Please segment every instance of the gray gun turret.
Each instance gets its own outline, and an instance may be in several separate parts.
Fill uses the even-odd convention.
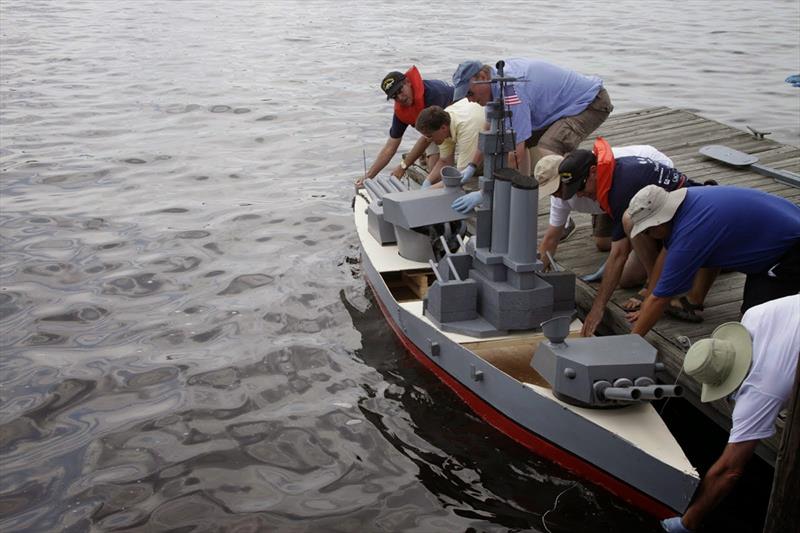
[[[656,360],[657,350],[638,335],[628,335],[567,339],[569,331],[569,318],[561,317],[542,323],[544,333],[549,340],[540,344],[535,353],[531,365],[551,386],[556,397],[570,404],[596,408],[618,407],[637,402],[654,400],[682,395],[683,391],[679,385],[660,385],[655,382],[655,373],[663,367]]]

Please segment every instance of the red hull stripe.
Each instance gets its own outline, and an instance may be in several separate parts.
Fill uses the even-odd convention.
[[[376,295],[376,299],[387,321],[406,350],[457,394],[468,406],[484,420],[500,431],[537,454],[550,460],[570,471],[598,485],[626,501],[659,519],[675,516],[676,512],[667,506],[608,473],[529,431],[490,405],[429,359],[404,333],[396,324],[372,285],[368,282]]]

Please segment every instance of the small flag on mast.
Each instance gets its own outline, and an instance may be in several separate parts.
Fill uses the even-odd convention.
[[[506,92],[504,100],[504,104],[510,106],[520,104],[521,100],[514,89],[513,84],[506,87]]]

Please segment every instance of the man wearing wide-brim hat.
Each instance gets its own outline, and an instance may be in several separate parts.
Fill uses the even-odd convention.
[[[713,281],[713,275],[706,278],[702,287],[692,287],[695,276],[701,268],[734,270],[746,274],[741,312],[761,303],[800,292],[800,208],[789,200],[754,189],[724,186],[683,188],[668,192],[660,187],[649,185],[638,192],[631,200],[622,222],[633,241],[642,233],[653,239],[662,240],[664,245],[656,260],[653,274],[648,283],[649,293],[639,312],[629,313],[629,320],[635,322],[632,333],[644,336],[663,314],[673,298],[692,290],[689,294],[693,305],[702,306]]]
[[[732,489],[752,456],[759,441],[775,434],[775,421],[781,409],[790,396],[795,378],[800,350],[800,295],[795,294],[752,307],[744,314],[741,323],[734,322],[723,324],[714,330],[711,338],[699,341],[690,348],[686,355],[683,366],[684,372],[702,384],[701,401],[710,402],[733,394],[735,405],[732,416],[732,429],[725,449],[703,478],[692,502],[682,517],[675,517],[662,521],[663,530],[673,533],[683,533],[696,530],[707,515]]]

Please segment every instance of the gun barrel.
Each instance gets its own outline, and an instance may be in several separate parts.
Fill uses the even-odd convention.
[[[374,201],[381,200],[385,193],[384,189],[377,184],[372,180],[365,180],[364,184],[367,191],[370,195]]]
[[[640,389],[636,387],[609,387],[602,390],[602,395],[606,401],[607,400],[627,401],[631,402],[640,400],[642,394]]]
[[[681,385],[659,385],[662,389],[665,397],[681,397],[685,391]]]
[[[656,400],[662,398],[664,395],[664,390],[661,386],[655,385],[648,386],[639,387],[641,394],[641,400]]]

